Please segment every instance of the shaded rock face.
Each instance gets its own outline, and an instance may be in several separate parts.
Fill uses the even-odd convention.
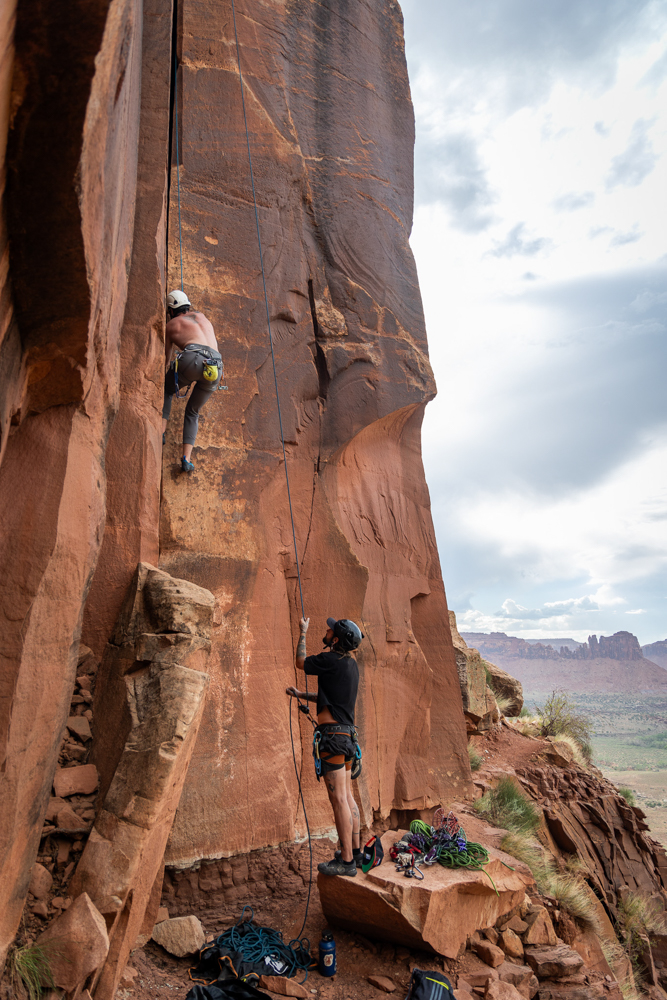
[[[398,5],[357,2],[351,18],[346,7],[297,3],[268,2],[237,13],[268,292],[306,615],[311,617],[308,652],[319,652],[326,615],[353,617],[368,636],[358,652],[361,678],[357,715],[364,752],[364,771],[357,787],[365,823],[399,810],[422,810],[470,787],[461,699],[420,451],[420,428],[424,405],[434,392],[415,268],[407,240],[411,225],[413,122]],[[213,640],[211,693],[165,860],[177,865],[291,839],[303,830],[291,757],[286,684],[293,683],[294,638],[300,607],[258,254],[230,5],[183,5],[182,69],[179,76],[181,177],[185,290],[214,323],[224,360],[229,391],[216,394],[203,410],[191,477],[178,473],[183,405],[175,402],[164,457],[160,566],[206,587],[215,594],[224,625]],[[310,762],[310,726],[296,735],[304,742],[305,796],[312,830],[331,828],[330,808],[315,781]],[[172,172],[169,261],[170,283],[178,286],[180,269],[174,176]],[[275,781],[266,781],[268,761]]]
[[[21,5],[16,17],[14,83],[10,101],[12,4],[4,4],[0,22],[4,57],[0,77],[3,109],[12,110],[7,152],[7,222],[0,225],[3,252],[9,235],[11,250],[4,260],[0,306],[0,456],[0,500],[4,514],[0,553],[0,603],[3,613],[3,639],[0,663],[0,895],[5,904],[0,915],[0,959],[13,935],[25,897],[73,688],[83,606],[98,556],[105,520],[105,448],[111,422],[119,406],[119,355],[126,351],[124,321],[133,238],[140,121],[143,5],[137,0],[74,2],[60,8],[41,1]],[[150,376],[151,344],[160,337],[158,328],[142,332],[143,377]],[[143,493],[139,480],[124,487],[129,495]],[[4,152],[5,118],[0,123],[0,152]],[[157,502],[157,474],[151,486]],[[157,441],[157,410],[153,422]]]

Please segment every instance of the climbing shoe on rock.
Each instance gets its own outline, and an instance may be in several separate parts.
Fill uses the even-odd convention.
[[[353,860],[357,868],[361,868],[362,862],[362,853],[360,849],[354,850],[353,848]],[[334,855],[334,859],[339,862],[341,859],[341,851],[337,850]]]
[[[181,468],[183,472],[190,473],[194,471],[194,464],[190,462],[183,455],[181,462]]]
[[[331,875],[356,876],[357,872],[357,866],[354,860],[348,863],[339,858],[334,857],[331,861],[318,864],[318,871],[326,875]]]

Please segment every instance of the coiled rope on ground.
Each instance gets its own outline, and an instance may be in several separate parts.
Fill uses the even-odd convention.
[[[297,971],[303,971],[307,974],[308,967],[311,963],[310,944],[307,938],[295,939],[286,944],[283,940],[281,933],[271,928],[260,926],[254,923],[254,913],[252,907],[245,906],[238,922],[218,937],[214,943],[219,947],[239,952],[247,962],[258,963],[268,956],[276,956],[286,964],[288,970],[280,974],[293,978]],[[249,910],[249,916],[245,915]]]

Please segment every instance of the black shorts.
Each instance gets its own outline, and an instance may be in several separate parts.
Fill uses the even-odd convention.
[[[316,728],[322,733],[319,749],[321,764],[321,772],[323,776],[330,772],[342,769],[351,770],[353,761],[356,755],[356,748],[355,743],[350,735],[344,732],[328,732],[326,726]]]

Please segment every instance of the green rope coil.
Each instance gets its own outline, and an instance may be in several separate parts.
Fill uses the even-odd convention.
[[[489,879],[497,896],[499,894],[496,885],[485,867],[491,860],[487,849],[478,843],[468,841],[464,831],[460,826],[458,836],[446,845],[437,843],[435,829],[418,818],[410,823],[410,833],[420,840],[425,840],[427,845],[427,852],[435,848],[436,860],[444,867],[455,869],[465,869],[483,872]],[[513,871],[512,867],[502,862],[506,867]]]

